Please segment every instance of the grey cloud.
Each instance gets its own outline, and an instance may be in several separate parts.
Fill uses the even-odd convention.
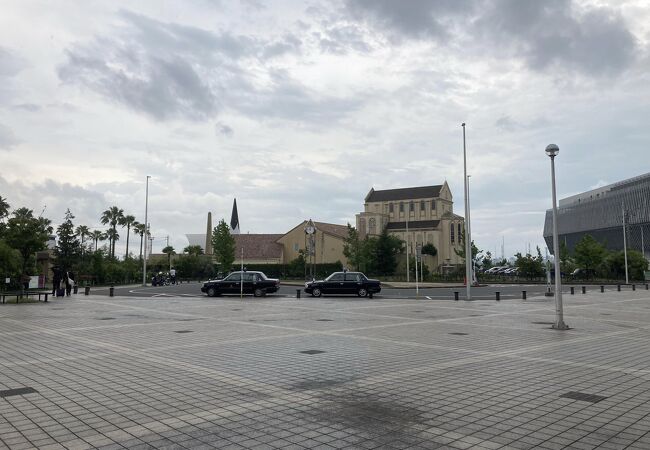
[[[186,26],[159,22],[143,16],[123,11],[120,15],[126,23],[110,37],[96,37],[93,41],[67,49],[67,62],[58,68],[58,75],[63,82],[84,87],[120,104],[159,120],[178,118],[198,121],[212,118],[225,107],[256,117],[274,117],[302,121],[338,116],[355,105],[350,101],[326,97],[318,97],[285,73],[280,76],[265,65],[265,59],[288,52],[297,52],[302,44],[299,38],[289,33],[269,45],[251,38],[212,32]],[[250,63],[262,63],[261,72],[270,71],[271,85],[260,87],[257,70],[250,71]]]
[[[615,75],[626,69],[634,60],[638,49],[636,40],[619,13],[614,8],[588,6],[584,8],[577,8],[572,0],[525,1],[515,0],[468,0],[458,1],[436,0],[416,0],[408,2],[408,7],[403,3],[390,0],[348,0],[345,4],[350,15],[357,20],[369,23],[381,32],[397,41],[401,38],[429,39],[435,42],[443,42],[447,45],[460,42],[468,52],[522,58],[532,70],[543,71],[552,68],[563,68],[594,76]]]
[[[25,111],[32,112],[36,112],[41,110],[42,109],[40,105],[35,104],[31,103],[21,103],[23,104],[19,104],[13,105],[13,109],[23,110]]]
[[[229,126],[220,122],[215,124],[215,132],[217,136],[223,136],[230,137],[234,134],[234,130]]]
[[[351,111],[357,109],[362,101],[358,97],[354,99],[322,96],[310,90],[296,80],[290,77],[286,71],[280,70],[270,71],[271,83],[268,88],[247,92],[231,93],[231,105],[247,115],[261,117],[268,117],[317,123],[321,128],[325,123],[335,121]]]
[[[357,25],[349,24],[336,24],[326,28],[321,32],[313,32],[314,36],[318,39],[320,50],[326,53],[341,54],[345,54],[352,50],[360,53],[367,53],[371,51],[372,47],[366,40],[364,34]]]
[[[0,47],[0,77],[12,77],[16,75],[27,66],[26,62],[21,58],[16,55],[11,51],[3,47]]]
[[[17,139],[11,128],[8,127],[0,123],[0,149],[4,149],[8,150],[12,148],[21,142]]]
[[[294,35],[290,34],[285,34],[283,38],[265,46],[262,51],[262,58],[265,59],[274,57],[290,53],[298,53],[302,45],[302,41]]]
[[[498,128],[504,131],[514,131],[522,126],[510,117],[506,115],[501,117],[496,120],[494,125]]]
[[[398,39],[402,37],[415,38],[428,38],[441,39],[448,36],[449,28],[448,20],[450,16],[464,15],[472,11],[476,2],[472,0],[410,0],[406,3],[392,0],[347,0],[345,4],[348,10],[355,19],[369,22],[379,26],[389,31],[392,37]]]
[[[523,57],[531,68],[541,71],[552,67],[569,68],[590,75],[616,74],[625,69],[634,59],[637,45],[634,37],[620,15],[611,8],[591,8],[583,12],[576,9],[570,0],[553,0],[541,2],[523,2],[515,0],[494,0],[486,6],[486,14],[476,21],[477,28],[493,45],[512,49],[516,55]]]
[[[177,55],[168,59],[153,56],[145,60],[137,60],[141,71],[135,74],[122,65],[121,61],[112,61],[106,62],[94,56],[94,52],[86,52],[82,50],[76,53],[72,51],[68,53],[68,62],[57,71],[62,82],[79,84],[97,92],[114,101],[143,112],[159,120],[176,117],[180,117],[197,120],[213,115],[219,106],[217,100],[211,89],[206,85],[188,62]],[[133,58],[140,58],[134,52]]]

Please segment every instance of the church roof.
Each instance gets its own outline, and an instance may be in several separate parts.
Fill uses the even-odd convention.
[[[394,189],[382,190],[375,190],[372,188],[365,199],[366,203],[372,202],[385,201],[408,200],[414,199],[431,198],[439,197],[443,185],[435,185],[433,186],[425,186]]]

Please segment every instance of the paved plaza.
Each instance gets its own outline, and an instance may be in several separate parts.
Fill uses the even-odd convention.
[[[565,295],[565,321],[573,328],[568,331],[553,331],[554,302],[540,296],[523,300],[456,302],[448,300],[375,299],[203,298],[177,297],[145,298],[78,296],[41,303],[0,306],[0,448],[219,448],[223,449],[438,448],[633,448],[650,449],[650,293],[646,290]]]

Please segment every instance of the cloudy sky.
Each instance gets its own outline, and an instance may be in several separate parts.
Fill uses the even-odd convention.
[[[473,236],[480,248],[499,252],[503,235],[507,255],[541,243],[545,208],[550,207],[550,165],[543,148],[552,141],[561,147],[557,163],[559,196],[566,196],[649,171],[650,125],[650,6],[646,0],[547,0],[357,0],[329,1],[250,0],[142,1],[15,1],[2,1],[0,20],[0,193],[13,207],[26,206],[60,224],[68,206],[77,217],[76,222],[98,228],[101,211],[114,204],[144,221],[145,175],[151,175],[149,212],[154,236],[168,236],[178,251],[188,244],[183,234],[204,232],[207,212],[229,218],[233,198],[237,196],[242,232],[283,233],[305,218],[344,224],[362,209],[367,190],[448,183],[454,195],[456,212],[463,215],[461,122],[467,122],[468,171],[471,175]],[[160,251],[165,240],[156,239],[153,251]]]

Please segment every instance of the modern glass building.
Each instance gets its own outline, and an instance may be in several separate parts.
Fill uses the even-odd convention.
[[[571,252],[583,236],[589,234],[611,250],[622,250],[624,236],[623,219],[625,214],[625,230],[628,249],[640,251],[647,257],[650,249],[650,172],[643,175],[589,191],[560,200],[558,208],[558,232],[560,243],[564,242]],[[552,231],[552,210],[547,210],[545,220],[543,236],[549,249],[553,250]]]

